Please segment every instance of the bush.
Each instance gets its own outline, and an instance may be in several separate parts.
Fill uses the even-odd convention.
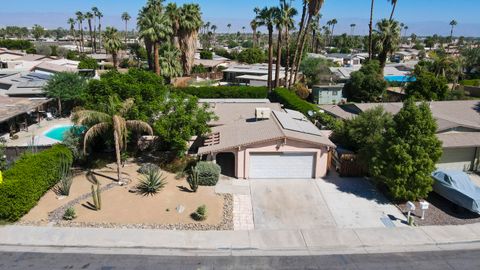
[[[154,164],[150,163],[145,163],[147,164],[143,164],[137,171],[137,172],[142,174],[146,174],[150,171],[154,170],[159,171],[160,169],[160,167]]]
[[[286,108],[294,110],[301,112],[305,115],[307,116],[309,111],[314,111],[312,112],[318,111],[318,109],[315,105],[304,100],[299,97],[293,92],[285,88],[278,88],[273,91],[273,98],[277,101],[283,104]]]
[[[150,195],[154,195],[164,188],[165,187],[167,183],[166,181],[166,177],[163,177],[163,173],[162,173],[158,170],[150,169],[146,174],[145,173],[137,186],[137,188],[139,193],[145,196]]]
[[[210,162],[205,162],[204,161],[197,163],[197,166],[195,167],[198,172],[198,184],[202,186],[215,186],[218,182],[221,170],[220,166],[214,163]]]
[[[266,57],[262,49],[256,48],[249,48],[239,53],[238,58],[239,61],[245,63],[252,64],[259,63],[263,63],[266,59]]]
[[[193,167],[187,179],[187,181],[189,185],[192,192],[196,192],[198,190],[199,184],[199,173],[196,167]]]
[[[98,64],[96,60],[90,57],[84,56],[82,56],[79,64],[78,67],[80,69],[96,70],[99,68]]]
[[[213,59],[213,54],[212,52],[207,50],[204,50],[200,52],[200,59],[206,59],[210,60]]]
[[[16,162],[14,166],[5,172],[4,177],[4,182],[0,187],[0,220],[4,220],[13,222],[16,221],[33,208],[42,196],[60,180],[60,168],[62,160],[66,158],[71,163],[73,158],[69,149],[62,145],[56,145],[51,148],[37,154],[25,154]]]
[[[480,86],[480,80],[478,79],[474,80],[464,80],[460,81],[460,84],[464,86],[478,86],[476,87]]]
[[[201,65],[197,65],[193,66],[191,73],[194,74],[198,74],[207,73],[208,71],[203,64],[199,64]]]
[[[195,87],[177,88],[173,90],[175,91],[182,92],[189,95],[195,96],[199,98],[267,98],[268,94],[268,89],[265,87],[238,86],[237,86],[221,86],[217,87]]]
[[[195,212],[191,214],[192,219],[193,219],[197,221],[202,221],[206,220],[207,216],[207,210],[206,205],[201,205],[203,206],[198,207]]]
[[[33,49],[34,47],[33,43],[29,41],[25,40],[10,40],[6,39],[4,40],[0,40],[0,47],[6,48],[10,50],[26,50]]]
[[[71,207],[67,209],[64,214],[63,217],[64,220],[68,220],[69,221],[75,219],[77,216],[74,208],[72,207]]]

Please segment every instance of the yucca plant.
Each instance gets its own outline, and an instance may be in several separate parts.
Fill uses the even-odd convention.
[[[140,180],[140,182],[137,186],[137,189],[139,193],[145,196],[150,195],[154,195],[164,188],[165,187],[167,183],[166,179],[160,171],[152,169],[147,171]]]
[[[68,157],[62,157],[61,161],[60,162],[59,172],[60,180],[58,184],[57,185],[57,191],[59,195],[65,196],[69,196],[71,186],[73,182],[73,177],[71,173],[70,166],[71,168],[71,162],[66,158]]]

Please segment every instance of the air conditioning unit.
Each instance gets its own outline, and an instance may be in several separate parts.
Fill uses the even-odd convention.
[[[256,108],[255,116],[257,120],[268,119],[270,119],[271,111],[271,109],[269,108]]]

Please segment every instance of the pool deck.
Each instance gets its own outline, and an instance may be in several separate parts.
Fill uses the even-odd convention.
[[[47,131],[55,127],[67,125],[73,125],[72,121],[68,118],[61,118],[59,119],[54,119],[50,121],[42,120],[39,124],[35,124],[28,127],[28,131],[22,131],[15,134],[20,138],[13,140],[9,138],[8,134],[1,136],[6,139],[6,143],[7,147],[23,147],[27,146],[32,145],[32,137],[35,137],[34,141],[36,146],[52,145],[60,142],[59,141],[46,137],[43,134]]]

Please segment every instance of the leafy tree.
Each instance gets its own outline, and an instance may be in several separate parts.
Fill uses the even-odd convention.
[[[200,59],[209,59],[209,60],[213,59],[213,54],[212,52],[207,50],[204,50],[200,52]]]
[[[462,51],[462,55],[465,60],[465,65],[467,75],[468,74],[472,73],[473,70],[476,70],[476,72],[480,72],[480,47],[476,47],[478,48],[467,48]]]
[[[240,52],[237,59],[241,62],[251,64],[259,63],[263,63],[266,59],[266,57],[262,49],[256,48],[249,48]]]
[[[45,29],[41,26],[37,24],[35,24],[32,29],[32,35],[34,36],[35,40],[38,40],[45,35]]]
[[[442,152],[441,143],[435,134],[437,126],[429,107],[425,102],[417,106],[412,99],[408,99],[399,113],[393,117],[393,125],[386,130],[385,137],[381,146],[379,154],[373,161],[371,171],[378,181],[386,186],[392,197],[396,200],[417,200],[426,197],[432,189],[433,181],[430,174],[435,170],[435,165],[441,156]]]
[[[132,107],[134,103],[133,99],[128,99],[121,104],[116,96],[109,96],[109,102],[102,106],[103,111],[82,110],[76,111],[73,117],[74,121],[77,125],[90,127],[84,135],[84,153],[86,154],[87,145],[91,142],[93,138],[101,134],[113,131],[117,166],[117,177],[118,181],[121,181],[121,152],[126,146],[128,138],[128,129],[143,133],[147,133],[153,136],[153,131],[149,124],[138,120],[126,120],[126,116],[128,112]]]
[[[164,150],[168,150],[175,151],[179,156],[183,156],[187,148],[187,141],[191,139],[192,136],[200,136],[209,132],[209,127],[207,123],[214,119],[214,114],[208,111],[208,106],[206,105],[199,107],[197,98],[193,98],[180,94],[178,95],[170,95],[168,99],[164,99],[160,106],[160,113],[156,118],[153,126],[155,133],[160,136],[162,145]]]
[[[415,72],[416,81],[412,82],[408,84],[405,90],[407,97],[413,97],[414,99],[421,100],[429,101],[436,100],[445,100],[447,96],[448,90],[447,81],[445,77],[441,76],[436,77],[433,73],[419,67],[418,67]]]
[[[77,74],[75,73],[64,72],[53,75],[43,89],[48,97],[57,99],[58,103],[58,111],[61,116],[63,111],[62,107],[62,103],[68,102],[71,105],[77,105],[82,103],[85,99],[86,90],[87,84],[85,79]]]
[[[90,57],[84,56],[82,56],[80,62],[78,66],[79,69],[86,69],[97,70],[98,68],[98,64],[96,60]]]
[[[333,63],[325,59],[308,57],[303,60],[300,66],[300,70],[304,75],[306,77],[307,83],[310,87],[319,83],[322,81],[322,77],[330,77],[331,73],[329,67],[333,66]]]
[[[383,143],[386,130],[392,126],[392,117],[390,113],[385,112],[381,106],[363,112],[353,119],[344,121],[342,125],[337,125],[332,136],[332,140],[344,147],[349,149],[359,154],[366,163],[368,165],[375,162],[379,155]]]
[[[346,83],[344,88],[347,98],[352,101],[357,102],[375,102],[379,101],[386,91],[387,84],[383,77],[380,65],[378,61],[372,60],[364,64],[359,71],[353,72],[352,71],[350,80]]]
[[[52,55],[52,51],[51,47],[45,44],[39,44],[35,46],[36,53],[41,55],[50,56]]]
[[[199,74],[208,72],[208,71],[204,65],[202,64],[198,65],[193,66],[191,73],[194,74]]]

